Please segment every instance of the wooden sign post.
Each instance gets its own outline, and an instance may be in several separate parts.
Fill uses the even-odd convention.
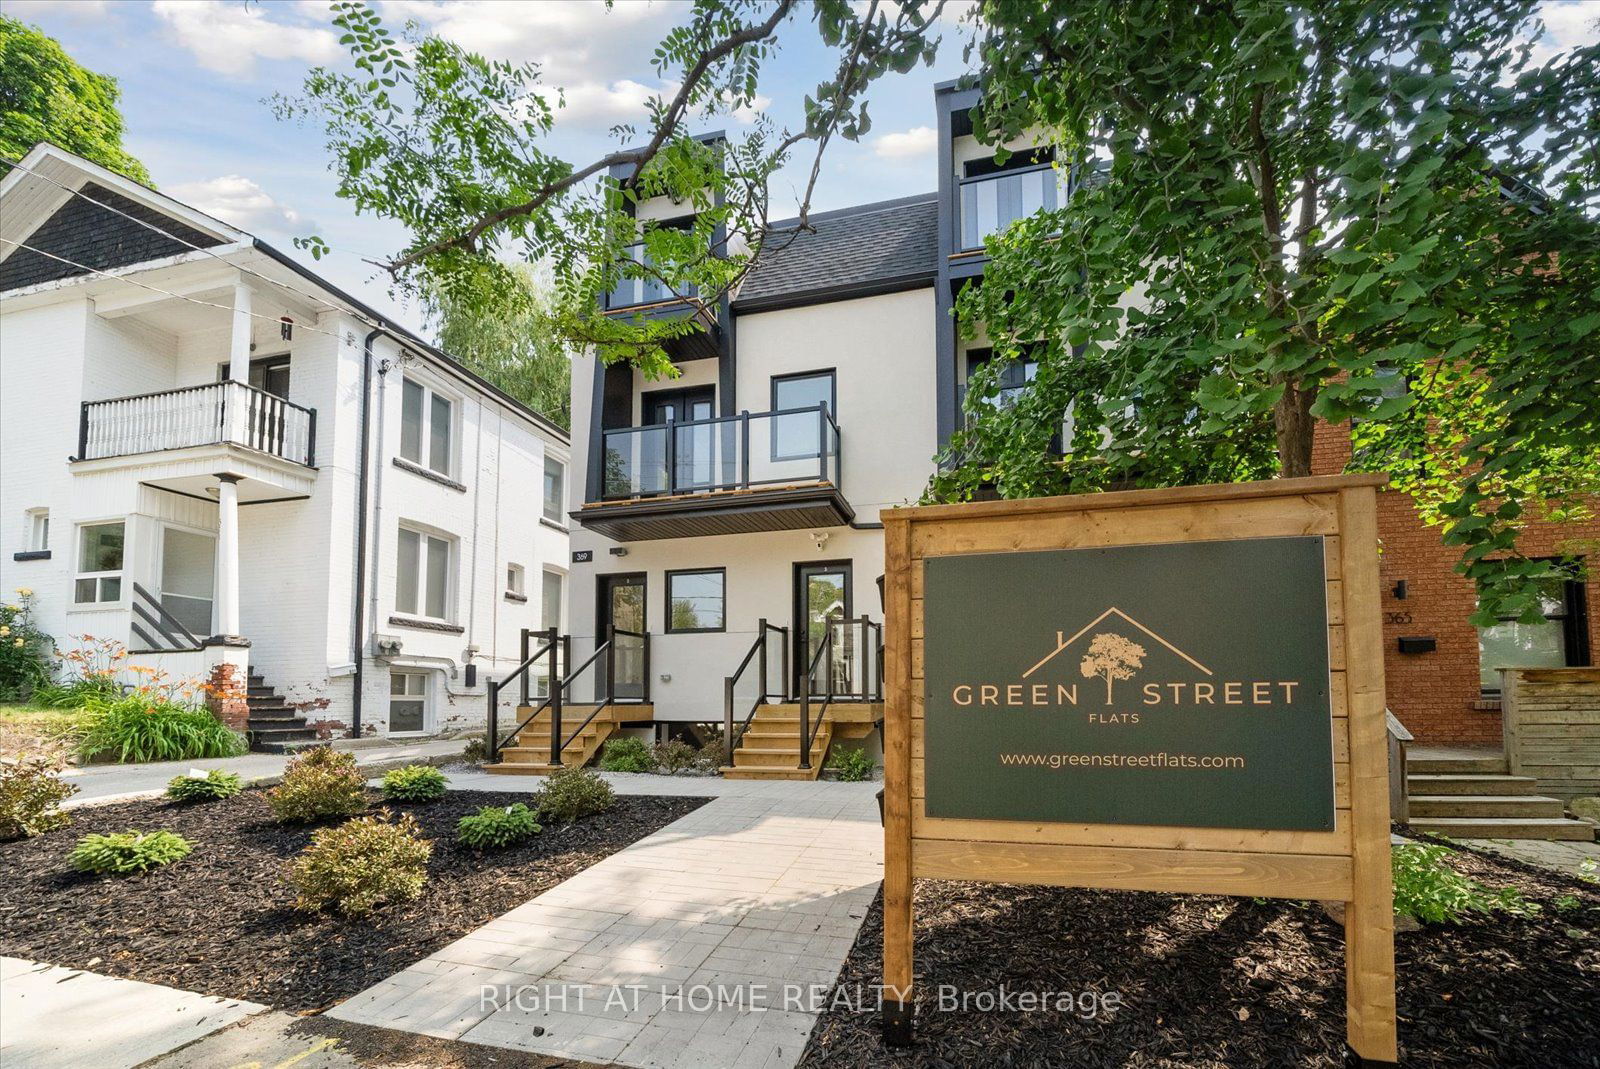
[[[891,1044],[912,1041],[914,878],[925,878],[1344,901],[1349,1046],[1366,1063],[1397,1060],[1384,685],[1375,506],[1381,476],[1340,476],[886,511],[884,1029]]]

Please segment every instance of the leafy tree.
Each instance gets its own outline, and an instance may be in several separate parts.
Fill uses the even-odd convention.
[[[1480,623],[1501,615],[1538,616],[1535,579],[1553,567],[1517,555],[1518,525],[1533,517],[1570,517],[1600,485],[1600,137],[1600,47],[1587,45],[1535,63],[1536,0],[1205,0],[1084,0],[1067,5],[983,2],[977,44],[983,91],[974,126],[986,143],[1052,145],[1076,188],[1061,208],[1019,222],[990,240],[986,277],[958,298],[962,329],[986,328],[996,355],[968,386],[968,419],[929,495],[961,500],[992,486],[1004,497],[1309,473],[1315,421],[1355,421],[1356,468],[1388,471],[1464,554],[1459,569],[1480,583]],[[998,374],[1026,352],[1039,365],[1030,389],[1002,405]],[[1065,457],[1047,447],[1067,412],[1073,419]]]
[[[17,162],[40,141],[48,141],[148,186],[153,183],[143,165],[122,147],[123,121],[117,106],[120,92],[115,79],[88,70],[72,60],[55,40],[13,18],[0,16],[0,156]]]
[[[1141,667],[1147,651],[1143,646],[1113,632],[1106,632],[1094,635],[1087,651],[1080,664],[1080,672],[1086,678],[1102,677],[1106,684],[1106,701],[1109,706],[1113,696],[1113,682],[1132,678],[1135,671]]]
[[[586,162],[561,159],[545,143],[564,99],[541,82],[537,64],[490,61],[441,38],[408,28],[402,42],[365,3],[343,0],[331,6],[356,72],[312,69],[299,97],[274,100],[280,117],[322,125],[343,195],[361,210],[399,221],[409,233],[407,246],[383,264],[400,290],[425,294],[486,315],[525,303],[526,291],[506,262],[513,258],[550,265],[553,285],[552,322],[571,345],[592,345],[602,361],[631,360],[652,378],[675,374],[661,343],[691,333],[747,271],[765,241],[789,241],[804,230],[823,152],[834,137],[856,140],[871,129],[864,92],[878,76],[933,61],[936,43],[927,33],[944,0],[870,0],[860,9],[849,0],[697,0],[661,42],[651,61],[656,74],[679,88],[649,100],[645,128],[614,127],[621,148]],[[763,71],[781,26],[806,22],[839,59],[837,69],[806,98],[804,127],[790,132],[761,115],[744,133],[713,144],[695,139],[689,126],[705,118],[756,107]],[[600,297],[625,279],[652,279],[683,299],[695,314],[674,319],[614,319],[600,315]],[[768,225],[769,179],[808,143],[814,153],[796,222],[774,237]],[[697,213],[687,229],[634,222],[631,206],[665,194]],[[319,237],[300,242],[317,257],[328,248]],[[628,256],[628,247],[641,240],[647,257]],[[608,177],[612,166],[629,169],[620,182]]]
[[[505,310],[487,308],[466,300],[444,297],[433,306],[439,346],[506,392],[565,429],[570,427],[570,361],[562,338],[551,321],[550,313],[529,265],[514,265],[513,270],[528,294]]]

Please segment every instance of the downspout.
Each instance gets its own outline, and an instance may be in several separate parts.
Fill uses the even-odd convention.
[[[363,343],[362,394],[360,425],[360,456],[358,476],[358,491],[352,648],[354,666],[351,738],[362,738],[361,718],[364,676],[364,613],[367,547],[372,355],[373,341],[386,330],[380,326],[370,330]]]

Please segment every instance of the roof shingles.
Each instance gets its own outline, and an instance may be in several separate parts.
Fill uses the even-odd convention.
[[[843,298],[902,284],[932,283],[937,268],[937,201],[932,193],[921,196],[860,206],[811,217],[816,232],[776,238],[744,282],[735,299],[735,307],[787,303],[830,293]]]

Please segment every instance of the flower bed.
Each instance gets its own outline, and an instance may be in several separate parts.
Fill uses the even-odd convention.
[[[1315,903],[925,881],[916,882],[917,1044],[905,1050],[883,1046],[877,1013],[836,1003],[818,1019],[801,1064],[810,1067],[979,1065],[1002,1052],[1012,1065],[1269,1067],[1345,1065],[1343,930]],[[1515,888],[1540,909],[1531,916],[1470,914],[1460,926],[1432,924],[1396,935],[1400,1061],[1405,1066],[1595,1066],[1600,1061],[1600,887],[1554,872],[1462,849],[1450,863],[1487,886]],[[881,976],[882,898],[867,917],[839,979],[841,990],[872,989]],[[1020,993],[1050,991],[1093,997],[1019,1010]],[[988,1006],[981,995],[1009,990],[1011,1004]],[[1121,1005],[1106,1013],[1104,997],[1113,992]]]
[[[456,843],[457,820],[485,806],[531,801],[527,793],[454,791],[438,802],[386,805],[412,815],[435,845],[420,897],[380,908],[357,922],[294,910],[295,892],[283,881],[289,862],[307,846],[317,825],[276,824],[261,791],[251,790],[231,798],[195,805],[146,801],[79,809],[71,826],[0,847],[0,884],[8,888],[0,910],[0,953],[299,1011],[323,1009],[406,967],[705,803],[702,798],[621,797],[609,811],[567,825],[551,824],[531,839],[502,850],[477,853]],[[175,831],[193,844],[193,854],[146,874],[113,880],[75,872],[66,855],[83,834],[120,832],[129,828]],[[369,791],[369,811],[385,807],[381,794]]]

